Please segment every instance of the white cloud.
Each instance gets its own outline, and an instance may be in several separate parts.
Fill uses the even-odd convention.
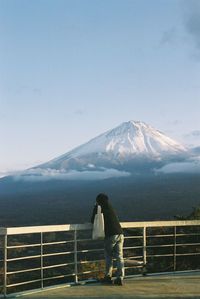
[[[200,160],[196,160],[194,161],[180,162],[172,163],[168,164],[157,170],[156,171],[158,174],[159,172],[166,173],[200,173]]]
[[[102,170],[98,171],[97,170],[91,171],[82,171],[70,170],[70,171],[51,169],[42,169],[36,168],[38,169],[31,169],[25,172],[21,173],[19,173],[13,177],[15,180],[34,181],[38,181],[59,180],[101,180],[116,177],[125,177],[130,175],[130,173],[125,171],[121,171],[114,169],[108,169],[102,168]]]
[[[0,178],[2,178],[10,174],[9,172],[0,172]]]
[[[20,174],[19,173],[19,171],[15,171],[9,170],[11,171],[7,170],[9,171],[1,171],[0,174],[0,178],[1,178],[8,176],[12,176]]]

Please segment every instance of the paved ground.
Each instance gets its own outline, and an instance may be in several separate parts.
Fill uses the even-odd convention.
[[[47,290],[40,292],[34,294],[24,295],[23,299],[39,299],[37,298],[46,299],[65,299],[69,298],[74,299],[89,299],[93,298],[98,299],[107,299],[122,298],[120,299],[129,298],[139,299],[162,298],[168,298],[172,299],[179,298],[187,298],[200,299],[200,273],[192,273],[194,274],[186,275],[181,274],[171,275],[150,276],[142,277],[137,277],[130,279],[125,279],[125,286],[104,286],[96,283],[76,286],[67,287],[51,290]]]

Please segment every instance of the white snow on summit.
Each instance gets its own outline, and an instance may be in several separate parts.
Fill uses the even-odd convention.
[[[111,177],[124,177],[128,176],[132,173],[138,173],[147,172],[161,167],[167,163],[183,160],[185,155],[188,151],[185,147],[168,137],[164,134],[143,122],[137,121],[129,121],[123,123],[115,128],[108,131],[67,153],[48,162],[28,170],[17,176],[17,179],[31,180],[66,179],[103,179]]]
[[[159,155],[165,152],[175,153],[185,151],[184,147],[162,133],[156,130],[152,127],[148,125],[143,122],[134,121],[130,121],[124,123],[115,129],[111,130],[106,136],[111,139],[107,145],[107,150],[113,151],[122,155],[131,154],[136,154]]]
[[[100,135],[86,143],[63,155],[51,161],[51,162],[55,162],[59,160],[73,158],[77,158],[90,155],[91,154],[97,154],[101,157],[101,154],[109,154],[115,157],[122,158],[138,155],[144,155],[152,157],[158,157],[165,154],[170,155],[182,153],[186,151],[186,148],[172,139],[150,126],[143,122],[137,121],[129,121],[123,123],[115,128],[108,131]]]

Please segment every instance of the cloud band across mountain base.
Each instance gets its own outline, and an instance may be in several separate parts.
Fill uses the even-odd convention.
[[[121,171],[114,169],[103,169],[103,167],[101,171],[81,171],[73,170],[69,171],[52,169],[35,169],[29,170],[22,174],[14,175],[14,179],[18,181],[19,180],[30,181],[34,182],[38,181],[59,180],[102,180],[117,177],[125,177],[130,176],[130,173],[125,171]]]

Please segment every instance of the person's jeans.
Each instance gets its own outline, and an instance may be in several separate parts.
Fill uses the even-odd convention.
[[[105,251],[106,271],[106,276],[108,276],[112,277],[113,262],[113,258],[117,259],[116,260],[117,274],[116,272],[117,277],[122,278],[124,277],[124,266],[123,251],[124,235],[122,234],[118,234],[120,235],[115,235],[108,237],[105,238]]]

